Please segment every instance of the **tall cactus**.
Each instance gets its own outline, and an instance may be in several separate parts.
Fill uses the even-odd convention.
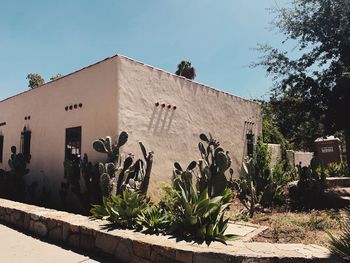
[[[11,156],[9,160],[8,159],[8,164],[11,170],[10,169],[8,180],[9,185],[8,183],[7,189],[14,200],[24,201],[22,200],[25,199],[26,190],[24,177],[29,173],[29,169],[27,167],[27,163],[29,163],[31,156],[29,155],[24,155],[21,153],[17,153],[17,150],[15,146],[11,146]]]
[[[11,173],[15,175],[15,176],[22,177],[27,174],[29,173],[29,169],[27,169],[27,163],[29,163],[31,156],[26,156],[21,153],[18,153],[17,155],[17,151],[16,146],[12,146],[11,149],[11,156],[9,160],[8,161],[9,166],[11,169]]]
[[[130,154],[123,160],[120,154],[120,148],[128,141],[128,134],[123,131],[119,136],[117,144],[112,144],[111,137],[108,136],[104,139],[96,140],[93,144],[94,149],[99,152],[107,154],[107,163],[99,163],[100,182],[102,194],[105,196],[117,195],[121,195],[124,190],[132,192],[136,191],[146,195],[148,189],[151,172],[153,161],[153,152],[147,153],[144,146],[141,141],[139,143],[144,159],[144,161],[140,159],[134,163],[134,156]]]
[[[211,134],[208,136],[202,133],[200,134],[200,138],[203,142],[199,142],[198,147],[201,154],[202,159],[200,159],[198,164],[200,173],[197,181],[198,185],[198,189],[202,192],[204,188],[208,187],[208,192],[210,196],[215,196],[222,195],[226,188],[228,182],[226,177],[225,172],[229,170],[232,175],[233,171],[230,167],[231,167],[231,159],[228,151],[225,152],[223,148],[221,147],[219,142],[212,138]],[[206,146],[205,148],[204,142]]]

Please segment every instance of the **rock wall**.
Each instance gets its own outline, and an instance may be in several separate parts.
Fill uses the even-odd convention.
[[[210,246],[176,239],[170,236],[147,235],[130,230],[114,229],[106,228],[108,221],[92,220],[87,217],[6,200],[0,198],[0,222],[4,222],[29,232],[40,238],[45,238],[58,243],[62,243],[71,248],[77,249],[85,253],[96,254],[113,259],[120,263],[203,263],[225,263],[229,262],[246,263],[288,263],[312,262],[323,263],[341,263],[341,259],[331,256],[327,249],[316,245],[290,244],[276,244],[253,242],[229,241],[227,245],[214,241]]]

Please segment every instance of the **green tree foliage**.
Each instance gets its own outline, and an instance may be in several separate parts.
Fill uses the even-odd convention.
[[[50,76],[50,81],[53,81],[62,77],[63,76],[59,73],[55,75],[51,77]]]
[[[277,49],[267,45],[259,46],[259,50],[264,53],[260,62],[256,64],[265,67],[267,71],[273,78],[275,82],[272,94],[271,102],[277,114],[282,133],[293,143],[301,148],[310,148],[315,137],[340,130],[344,130],[346,139],[348,162],[350,161],[350,122],[346,122],[341,116],[347,111],[350,100],[350,82],[348,74],[350,67],[350,0],[294,0],[292,4],[284,8],[272,9],[276,16],[273,23],[277,30],[286,36],[284,43],[290,40],[297,44],[298,54]]]
[[[284,188],[291,180],[291,171],[284,158],[271,169],[271,154],[268,145],[262,141],[262,137],[259,137],[256,147],[254,157],[245,161],[242,168],[240,177],[234,184],[238,194],[237,196],[241,202],[249,212],[252,217],[257,208],[268,207],[273,207],[277,205],[281,205],[285,203],[286,199]]]
[[[283,135],[280,131],[279,126],[277,122],[278,121],[271,105],[269,102],[261,101],[263,117],[262,130],[262,135],[263,141],[264,143],[283,144],[287,144],[287,142]]]
[[[28,86],[31,90],[32,89],[36,88],[44,84],[45,82],[44,80],[39,74],[35,73],[29,73],[26,78],[28,81]]]
[[[178,70],[174,73],[177,75],[182,76],[184,77],[192,80],[195,79],[196,75],[196,71],[194,67],[192,66],[191,62],[187,61],[182,61],[178,64],[177,69]]]

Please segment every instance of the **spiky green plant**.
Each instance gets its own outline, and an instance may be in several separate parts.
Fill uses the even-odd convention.
[[[9,161],[8,159],[8,164],[11,170],[7,174],[6,191],[9,195],[8,194],[9,198],[20,201],[24,201],[26,194],[25,177],[29,172],[27,165],[31,159],[31,155],[24,155],[21,153],[17,153],[16,146],[11,146],[11,155]]]
[[[199,142],[198,147],[202,158],[200,159],[198,164],[199,170],[199,174],[197,180],[197,187],[201,193],[205,188],[208,188],[208,193],[210,197],[222,195],[228,184],[227,178],[224,172],[229,171],[232,176],[233,172],[231,168],[231,159],[228,151],[226,151],[221,147],[219,142],[213,138],[211,134],[208,136],[203,133],[199,136],[202,141],[203,142]]]
[[[331,252],[339,256],[345,260],[346,262],[350,261],[350,208],[345,209],[346,216],[345,221],[343,224],[343,232],[339,238],[335,237],[329,233],[330,239],[329,247]]]
[[[175,196],[174,205],[168,206],[174,209],[170,212],[174,217],[174,222],[170,232],[188,239],[200,241],[205,241],[208,245],[213,241],[219,241],[224,243],[234,237],[231,235],[226,235],[225,232],[228,226],[228,220],[224,220],[224,214],[231,203],[232,197],[232,190],[225,188],[222,195],[213,197],[209,196],[208,188],[203,189],[202,191],[197,190],[192,183],[192,174],[195,166],[192,162],[184,172],[178,163],[175,163],[175,169],[173,183]]]
[[[233,238],[235,236],[226,234],[225,233],[228,226],[228,219],[224,220],[224,213],[230,204],[230,201],[232,197],[231,193],[229,189],[225,189],[225,196],[218,196],[210,198],[208,194],[208,190],[206,189],[200,194],[191,186],[188,192],[179,185],[180,191],[177,192],[179,201],[179,205],[177,208],[177,216],[171,231],[172,232],[188,239],[193,239],[199,241],[205,241],[208,245],[213,241],[219,241],[224,243],[228,240]]]
[[[172,222],[171,221],[171,217],[167,211],[160,207],[155,205],[153,205],[140,212],[136,220],[137,223],[140,227],[140,231],[147,234],[166,234],[169,229]]]
[[[297,195],[295,196],[291,195],[291,198],[302,208],[308,209],[321,206],[320,199],[324,191],[326,184],[326,175],[324,169],[323,162],[317,157],[312,158],[312,159],[309,167],[302,167],[298,166],[298,170],[299,180],[297,184]]]
[[[92,218],[108,220],[109,221],[120,227],[134,229],[138,227],[136,222],[137,218],[141,213],[147,206],[150,200],[139,193],[135,192],[124,191],[121,195],[113,195],[110,197],[103,197],[103,201],[102,205],[94,205],[90,211],[92,216]]]
[[[141,193],[145,195],[147,193],[149,184],[153,161],[153,151],[147,152],[144,145],[140,141],[139,144],[144,160],[140,159],[134,163],[134,156],[130,153],[124,161],[120,153],[120,148],[128,141],[128,134],[122,131],[118,138],[117,143],[113,144],[111,139],[108,135],[105,139],[102,138],[94,142],[93,146],[96,151],[107,154],[107,159],[106,163],[99,162],[100,184],[103,196],[121,195],[124,190]]]

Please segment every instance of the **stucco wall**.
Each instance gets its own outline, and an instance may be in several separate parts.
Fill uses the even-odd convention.
[[[118,56],[118,67],[120,94],[120,129],[129,132],[129,141],[123,150],[127,152],[132,152],[140,156],[140,152],[137,142],[142,141],[148,150],[154,150],[154,161],[150,192],[151,196],[157,198],[159,194],[158,188],[161,182],[170,182],[174,162],[178,161],[185,167],[193,160],[198,160],[200,156],[198,150],[199,135],[201,132],[210,133],[221,142],[222,146],[231,153],[236,176],[246,153],[246,133],[249,125],[247,121],[254,122],[253,130],[256,135],[261,131],[261,112],[259,103],[246,100],[208,87],[134,61],[124,57]],[[166,107],[161,107],[164,102]],[[159,102],[160,106],[154,105]],[[169,110],[168,105],[172,105]]]
[[[104,157],[92,150],[92,141],[108,134],[113,134],[118,129],[117,98],[117,79],[115,58],[101,62],[27,92],[18,95],[0,102],[0,122],[6,121],[6,126],[0,127],[0,131],[4,136],[4,161],[0,165],[0,169],[9,169],[7,161],[10,157],[10,146],[15,145],[19,151],[21,132],[26,125],[31,131],[31,152],[32,158],[28,168],[32,171],[26,178],[28,182],[35,180],[40,184],[44,182],[50,185],[51,194],[57,197],[59,187],[63,178],[63,169],[65,138],[65,129],[71,127],[82,126],[82,153],[87,153],[91,160],[96,160]],[[66,111],[65,106],[82,102],[82,108]],[[24,116],[31,116],[30,121],[25,121]]]
[[[291,166],[294,167],[300,164],[301,164],[302,167],[307,166],[309,166],[314,155],[314,153],[312,152],[308,152],[296,151],[288,150],[287,153],[288,158]]]
[[[270,150],[271,158],[270,167],[272,168],[281,160],[282,154],[281,149],[281,145],[279,144],[268,144],[269,152]]]
[[[154,151],[154,163],[151,181],[150,195],[156,199],[159,195],[159,185],[163,182],[170,183],[174,162],[179,161],[185,168],[191,161],[200,159],[198,151],[199,134],[211,132],[231,154],[236,176],[246,152],[246,133],[250,127],[257,136],[261,130],[261,113],[259,104],[208,87],[151,67],[121,56],[115,56],[44,85],[34,90],[29,91],[0,102],[0,122],[7,122],[6,126],[1,126],[0,131],[4,136],[4,161],[0,165],[0,169],[8,169],[7,161],[10,157],[10,147],[15,144],[19,150],[21,132],[26,125],[32,132],[31,145],[32,160],[29,165],[31,172],[27,177],[28,184],[35,179],[40,185],[44,183],[49,186],[52,195],[57,199],[58,191],[63,178],[63,166],[66,128],[82,126],[82,153],[87,153],[91,161],[104,160],[105,156],[92,150],[92,141],[110,134],[115,140],[119,132],[125,129],[129,134],[129,142],[122,148],[125,154],[133,152],[137,157],[141,156],[138,141],[143,141],[147,149]],[[65,106],[82,103],[84,107],[74,110],[65,111]],[[27,122],[23,117],[31,115],[31,119]],[[157,108],[155,102],[160,104]],[[165,103],[165,108],[160,106]]]

